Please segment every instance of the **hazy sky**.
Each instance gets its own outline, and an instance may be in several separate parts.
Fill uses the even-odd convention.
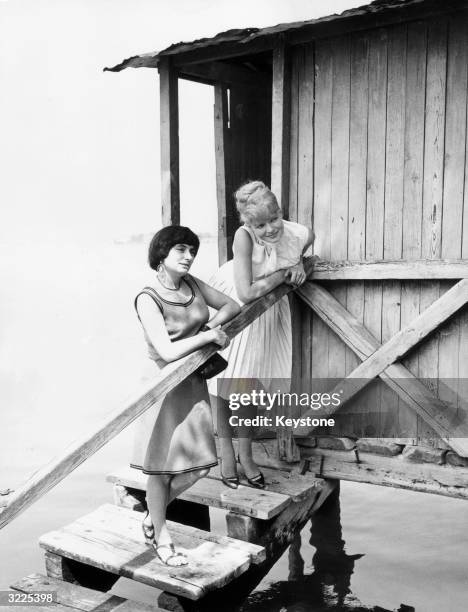
[[[162,49],[175,42],[209,36],[233,27],[264,26],[321,16],[363,4],[359,1],[265,0],[110,0],[0,0],[0,163],[2,167],[0,240],[4,245],[45,242],[84,244],[104,240],[125,239],[135,233],[151,232],[159,221],[159,116],[157,71],[151,69],[127,70],[119,74],[103,73],[102,68],[134,54]],[[182,198],[184,210],[197,211],[214,207],[214,177],[212,131],[212,88],[184,83],[181,87]],[[210,213],[210,227],[214,228],[214,215]]]

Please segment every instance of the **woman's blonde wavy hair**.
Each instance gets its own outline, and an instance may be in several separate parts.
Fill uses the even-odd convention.
[[[249,181],[243,185],[235,192],[236,206],[240,216],[241,221],[249,224],[258,216],[267,213],[281,212],[275,194],[262,182],[263,181]]]

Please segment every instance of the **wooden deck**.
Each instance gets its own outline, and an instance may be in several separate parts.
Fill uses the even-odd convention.
[[[176,547],[187,555],[189,562],[187,566],[176,568],[166,566],[157,559],[153,550],[145,544],[141,530],[141,513],[108,504],[56,531],[47,533],[40,538],[40,546],[49,552],[49,558],[54,555],[98,568],[112,574],[129,578],[193,600],[199,599],[210,591],[220,588],[247,570],[251,564],[261,563],[265,558],[265,550],[259,546],[171,522],[168,525]]]
[[[261,490],[241,484],[237,490],[230,489],[221,482],[219,468],[215,468],[210,471],[209,477],[198,481],[189,489],[182,494],[179,499],[200,503],[212,507],[220,508],[243,515],[263,520],[267,520],[277,515],[291,503],[305,499],[321,483],[308,480],[292,479],[287,472],[270,469],[262,470],[266,480],[266,489]],[[146,491],[146,483],[147,477],[139,471],[126,466],[107,476],[107,480],[117,487]],[[118,490],[116,496],[116,501],[121,505],[122,496]],[[243,482],[243,474],[240,481]]]

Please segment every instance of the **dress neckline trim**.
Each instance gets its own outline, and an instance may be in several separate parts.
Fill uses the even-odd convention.
[[[163,297],[156,289],[152,288],[158,297],[160,299],[164,302],[171,305],[182,306],[186,307],[190,305],[193,301],[195,297],[195,292],[193,287],[191,283],[184,277],[181,282],[185,282],[188,286],[190,288],[191,294],[190,298],[185,302],[180,302],[169,300]]]

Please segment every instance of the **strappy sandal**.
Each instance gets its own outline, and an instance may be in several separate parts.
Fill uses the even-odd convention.
[[[142,530],[146,544],[151,545],[153,545],[155,532],[154,531],[154,526],[152,523],[150,524],[145,523],[145,520],[148,518],[149,514],[149,510],[148,512],[147,510],[142,523]]]
[[[164,544],[156,545],[153,539],[153,547],[158,558],[164,565],[171,567],[182,567],[188,565],[188,560],[185,554],[181,552],[176,551],[173,543]],[[170,550],[170,554],[165,558],[160,555],[159,549],[166,548]],[[175,559],[180,558],[186,561],[181,563],[176,564],[170,563],[170,559]]]
[[[165,565],[171,567],[179,567],[186,566],[188,563],[186,556],[182,553],[175,550],[173,543],[157,545],[154,536],[155,532],[153,523],[149,524],[145,522],[149,515],[149,511],[147,511],[142,522],[142,530],[144,537],[145,543],[153,548],[159,560]],[[163,558],[158,551],[160,550],[158,549],[166,547],[172,552],[165,558]],[[169,563],[170,560],[178,557],[185,559],[185,563],[175,564]]]

